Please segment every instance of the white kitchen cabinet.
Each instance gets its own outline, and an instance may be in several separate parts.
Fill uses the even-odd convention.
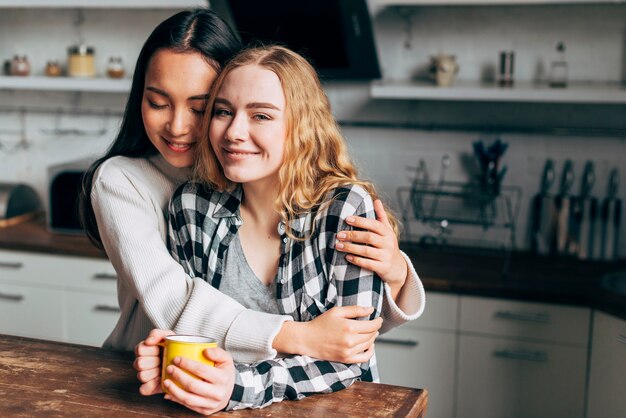
[[[457,338],[456,334],[458,313],[458,296],[428,292],[425,311],[421,318],[406,324],[380,336],[376,343],[376,354],[382,383],[427,389],[429,393],[428,418],[454,418],[454,378],[456,363],[456,352]]]
[[[67,336],[66,341],[88,345],[101,346],[114,327],[119,317],[120,311],[115,294],[95,294],[78,291],[66,291]]]
[[[48,289],[31,286],[24,286],[4,283],[0,274],[0,333],[52,340],[64,341],[63,318],[64,292],[60,290]]]
[[[626,321],[600,312],[595,311],[593,321],[593,334],[591,346],[591,354],[587,418],[623,418],[626,414]]]
[[[460,336],[460,348],[457,409],[459,418],[582,418],[584,411],[585,381],[587,354],[586,348],[544,343],[534,343],[516,339],[464,335]]]
[[[590,309],[546,304],[463,296],[460,305],[460,327],[459,362],[457,388],[457,418],[488,418],[492,417],[523,418],[545,417],[582,418],[584,414],[585,389],[590,317]]]
[[[44,255],[25,252],[1,250],[0,258],[0,333],[10,334],[99,346],[113,328],[119,316],[119,310],[116,297],[116,277],[113,267],[108,261],[81,257]]]

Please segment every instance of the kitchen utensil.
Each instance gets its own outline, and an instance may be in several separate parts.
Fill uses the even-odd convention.
[[[555,246],[557,212],[554,196],[550,194],[550,190],[555,180],[554,160],[548,159],[545,163],[540,186],[540,191],[533,199],[531,238],[532,248],[535,253],[542,255],[547,255],[554,252]]]
[[[559,195],[555,198],[555,202],[557,210],[556,239],[556,252],[559,254],[568,254],[568,242],[570,239],[570,226],[571,198],[570,191],[574,181],[573,161],[567,160],[562,171]]]
[[[571,220],[570,224],[571,232],[571,240],[568,244],[569,253],[575,253],[581,259],[587,259],[592,257],[594,245],[593,240],[596,226],[597,208],[597,199],[591,196],[591,191],[595,182],[595,171],[593,162],[588,161],[585,165],[582,177],[580,195],[572,199]]]
[[[37,194],[32,187],[24,184],[9,183],[3,182],[0,185],[0,227],[9,226],[32,218],[39,214],[41,207],[41,203]]]
[[[611,172],[609,178],[607,198],[603,201],[601,214],[602,226],[602,235],[601,258],[609,261],[617,258],[618,244],[621,221],[622,201],[617,196],[619,184],[619,171],[616,167]]]

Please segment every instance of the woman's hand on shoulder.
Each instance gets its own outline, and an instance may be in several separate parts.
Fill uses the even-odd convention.
[[[135,346],[135,359],[133,366],[137,373],[137,378],[142,383],[139,390],[142,395],[147,396],[164,392],[161,390],[161,355],[159,343],[163,341],[166,336],[175,334],[174,332],[167,330],[153,329],[146,338]]]
[[[290,354],[300,354],[324,360],[351,364],[367,362],[374,354],[373,348],[375,339],[382,324],[382,318],[357,321],[356,318],[367,317],[373,312],[373,307],[346,306],[342,307],[334,307],[309,322],[292,322],[286,323],[294,327],[294,333],[291,337],[293,342],[297,341],[299,345],[295,347]]]
[[[220,348],[208,348],[203,352],[207,358],[214,361],[214,367],[185,358],[175,357],[173,365],[168,366],[167,372],[172,376],[172,380],[168,379],[163,382],[169,393],[164,398],[176,402],[194,411],[204,415],[210,415],[226,408],[231,397],[234,388],[236,371],[232,357],[229,353]]]
[[[356,216],[347,217],[346,222],[354,228],[363,229],[363,231],[342,231],[337,234],[336,249],[347,254],[346,259],[351,263],[374,272],[391,287],[394,299],[404,285],[408,272],[408,266],[399,249],[398,240],[390,223],[381,201],[377,199],[374,203],[377,220]]]

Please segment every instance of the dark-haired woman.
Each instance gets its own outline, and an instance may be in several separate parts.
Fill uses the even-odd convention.
[[[163,22],[153,31],[140,52],[127,105],[119,135],[105,156],[95,162],[85,177],[81,209],[84,225],[89,236],[104,248],[118,275],[118,298],[122,314],[115,328],[103,345],[108,348],[127,350],[155,345],[159,338],[143,340],[152,328],[171,329],[178,333],[198,334],[212,337],[239,362],[251,362],[275,356],[277,351],[351,363],[367,361],[372,355],[370,348],[381,326],[381,320],[355,321],[350,319],[368,316],[372,309],[355,306],[336,308],[310,322],[297,323],[289,315],[274,315],[247,309],[200,278],[191,278],[171,256],[165,243],[167,230],[167,204],[175,189],[189,178],[201,122],[211,85],[224,63],[241,49],[239,41],[226,24],[210,10],[199,9],[178,13]],[[354,226],[367,231],[346,231],[344,250],[353,254],[352,262],[377,272],[386,283],[384,316],[387,329],[419,316],[423,305],[423,291],[418,277],[397,246],[395,234],[388,224],[371,219],[355,219]],[[155,379],[142,387],[142,393],[150,393],[158,381],[158,370],[142,363],[143,375],[155,374]]]

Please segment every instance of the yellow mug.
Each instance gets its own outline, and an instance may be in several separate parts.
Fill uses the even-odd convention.
[[[206,348],[217,347],[217,343],[213,340],[207,337],[186,335],[171,335],[166,337],[164,342],[159,343],[160,346],[164,347],[161,382],[163,391],[169,393],[163,384],[166,379],[169,379],[176,383],[165,369],[172,363],[175,357],[184,357],[210,366],[214,366],[214,362],[205,357],[203,353]],[[189,375],[196,377],[194,374]]]

